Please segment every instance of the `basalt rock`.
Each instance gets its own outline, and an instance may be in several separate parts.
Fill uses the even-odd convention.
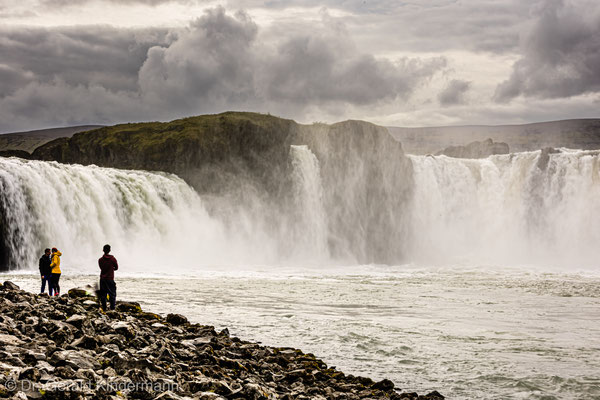
[[[59,297],[36,296],[21,290],[10,282],[5,282],[0,293],[0,397],[18,399],[185,399],[211,400],[234,399],[313,399],[398,399],[443,400],[443,396],[434,391],[426,395],[402,392],[388,379],[376,382],[369,378],[349,375],[328,366],[314,356],[296,349],[267,347],[232,337],[226,329],[216,333],[214,327],[190,323],[183,315],[170,314],[166,319],[156,314],[144,313],[137,303],[119,303],[116,311],[104,313],[86,296],[71,295]]]
[[[476,141],[463,146],[451,146],[437,152],[436,155],[445,155],[450,157],[459,158],[474,159],[485,158],[492,155],[501,154],[508,154],[510,151],[508,143],[498,142],[494,142],[491,138],[484,141]]]

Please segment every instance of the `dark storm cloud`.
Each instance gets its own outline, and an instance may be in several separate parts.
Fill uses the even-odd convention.
[[[525,37],[523,43],[523,56],[514,64],[511,76],[496,88],[495,101],[504,102],[520,95],[544,98],[557,98],[573,96],[587,93],[600,92],[600,3],[583,1],[577,2],[546,1],[539,11],[539,17],[530,34]]]
[[[154,6],[165,3],[179,3],[188,4],[194,2],[198,2],[200,1],[188,0],[104,0],[105,2],[110,3],[116,3],[120,5],[129,4],[142,4],[147,5]],[[41,4],[47,7],[71,7],[84,5],[92,2],[96,0],[40,0]]]
[[[0,64],[0,98],[4,97],[14,92],[21,87],[25,86],[25,85],[33,80],[32,74],[29,74],[18,69],[7,65]]]
[[[252,47],[259,29],[246,13],[238,12],[234,18],[226,14],[224,8],[217,8],[206,12],[204,16],[192,23],[188,29],[180,33],[179,38],[168,46],[157,46],[150,49],[139,74],[139,83],[145,98],[155,103],[164,102],[185,112],[214,111],[227,104],[235,105],[255,100],[254,77],[258,64]]]
[[[87,26],[85,27],[59,28],[52,29],[44,28],[5,28],[0,30],[0,60],[8,69],[28,73],[32,79],[40,83],[47,83],[59,79],[68,84],[99,85],[111,90],[136,90],[138,70],[145,59],[148,48],[160,43],[168,42],[166,30],[125,30],[102,26]]]
[[[438,95],[438,99],[441,105],[446,106],[461,104],[465,104],[465,95],[471,86],[471,82],[462,80],[453,79],[449,83],[445,89]]]
[[[459,0],[394,1],[390,0],[350,0],[346,1],[332,0],[321,1],[315,0],[275,0],[271,1],[255,0],[230,1],[232,7],[276,9],[315,7],[326,7],[332,10],[341,10],[346,14],[336,17],[347,24],[349,29],[358,40],[362,38],[378,51],[394,50],[420,52],[434,52],[455,49],[501,53],[512,51],[518,48],[520,31],[529,18],[531,3],[518,0]]]
[[[415,87],[446,65],[442,57],[424,61],[417,59],[379,60],[368,54],[361,54],[350,44],[351,40],[345,31],[325,25],[314,27],[313,32],[301,34],[286,39],[273,50],[257,40],[257,27],[245,13],[238,13],[235,18],[227,15],[222,7],[209,12],[195,23],[170,46],[150,49],[147,60],[140,72],[140,84],[145,95],[171,98],[177,103],[185,102],[188,107],[202,104],[244,106],[256,106],[256,100],[263,104],[279,106],[283,103],[299,107],[337,102],[358,105],[374,103],[384,100],[409,97]]]
[[[258,27],[248,14],[240,12],[230,16],[222,7],[209,10],[185,29],[178,29],[168,34],[161,31],[118,30],[104,27],[5,30],[0,42],[0,58],[6,62],[0,74],[13,74],[26,70],[19,84],[0,86],[0,132],[20,127],[27,129],[40,126],[169,119],[188,115],[236,109],[268,111],[298,118],[305,109],[317,107],[342,109],[349,106],[374,105],[382,102],[409,98],[413,91],[447,65],[443,56],[428,59],[402,58],[396,60],[380,59],[357,50],[347,32],[326,18],[319,24],[314,24],[310,33],[297,32],[273,43],[262,40]]]
[[[315,35],[306,35],[292,39],[281,45],[268,65],[265,89],[271,99],[303,104],[307,102],[322,103],[343,101],[357,105],[370,104],[398,98],[407,99],[412,93],[416,86],[446,65],[446,60],[442,57],[426,60],[402,58],[393,62],[385,59],[379,60],[370,55],[363,55],[347,51],[343,37],[329,37],[325,38]]]

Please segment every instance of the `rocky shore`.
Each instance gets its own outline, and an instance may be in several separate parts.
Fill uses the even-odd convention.
[[[100,312],[96,299],[81,289],[71,289],[66,295],[56,298],[25,292],[12,282],[5,282],[0,288],[0,398],[29,399],[257,399],[400,399],[439,400],[445,398],[435,391],[427,395],[402,392],[387,378],[377,383],[368,378],[349,375],[328,366],[313,355],[293,348],[268,347],[231,337],[226,329],[217,333],[213,327],[190,323],[183,315],[170,314],[165,317],[143,311],[138,303],[118,302],[116,311]]]

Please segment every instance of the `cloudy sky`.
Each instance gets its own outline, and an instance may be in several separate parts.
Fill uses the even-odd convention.
[[[505,124],[600,116],[600,0],[410,0],[244,0],[240,1],[182,0],[0,0],[0,132],[16,131],[82,124],[111,124],[130,121],[169,120],[185,116],[233,110],[266,112],[304,122],[362,119],[385,125],[422,126],[476,124]]]

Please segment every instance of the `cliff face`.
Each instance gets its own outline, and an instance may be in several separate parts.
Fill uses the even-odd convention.
[[[305,145],[318,161],[316,182],[322,187],[314,196],[322,205],[327,254],[333,258],[347,262],[372,263],[397,263],[402,261],[405,240],[403,206],[408,201],[412,188],[412,165],[403,153],[401,144],[392,138],[385,128],[361,121],[348,121],[331,125],[300,125],[293,121],[260,114],[231,112],[195,117],[164,123],[128,124],[102,128],[53,141],[36,149],[32,155],[34,159],[132,169],[157,170],[175,173],[184,179],[200,193],[211,215],[219,215],[232,230],[241,221],[250,221],[250,225],[273,236],[285,237],[292,231],[298,231],[297,225],[305,224],[310,208],[298,207],[298,160],[293,160],[291,145]],[[306,235],[290,237],[286,246],[291,252]]]
[[[69,138],[60,138],[37,148],[32,155],[34,159],[66,163],[93,164],[100,166],[129,169],[155,170],[175,173],[185,178],[201,192],[210,189],[202,185],[209,183],[195,176],[198,170],[217,166],[218,170],[236,173],[242,169],[254,171],[261,170],[257,177],[264,183],[268,183],[271,169],[264,168],[265,161],[269,161],[269,167],[280,166],[287,157],[286,143],[289,135],[296,123],[290,120],[250,113],[226,113],[217,115],[210,115],[187,118],[166,123],[143,123],[118,125],[76,134]]]
[[[393,139],[385,128],[361,121],[346,121],[329,126],[327,125],[303,127],[293,139],[299,144],[307,144],[321,162],[321,174],[323,179],[325,208],[329,218],[328,222],[330,231],[330,247],[336,257],[344,258],[348,254],[358,254],[358,261],[362,263],[373,262],[392,264],[402,260],[406,235],[405,206],[411,196],[413,184],[412,164],[405,156],[401,144]]]
[[[92,130],[101,127],[100,125],[86,125],[82,126],[78,126],[59,128],[55,128],[22,132],[0,134],[0,152],[13,150],[25,152],[27,155],[32,152],[36,148],[55,139],[63,137],[70,137],[74,134],[80,132]],[[9,156],[11,155],[4,154],[3,156]]]
[[[472,159],[485,158],[491,155],[502,154],[507,154],[510,152],[508,144],[501,142],[495,142],[489,138],[482,142],[476,141],[463,146],[450,146],[436,153],[436,155],[445,155],[450,157]]]

